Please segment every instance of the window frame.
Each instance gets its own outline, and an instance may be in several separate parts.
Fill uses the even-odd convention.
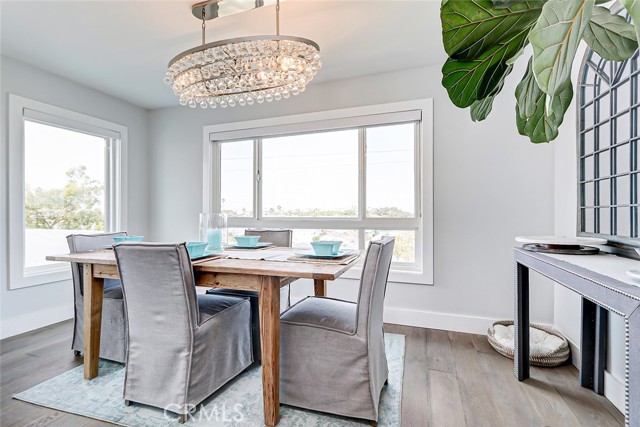
[[[412,101],[303,114],[299,115],[207,126],[203,127],[203,212],[220,212],[221,182],[219,175],[221,169],[220,144],[235,140],[254,140],[254,173],[261,168],[260,136],[293,135],[305,133],[358,128],[358,156],[359,170],[358,187],[358,218],[315,218],[263,217],[259,199],[255,200],[259,193],[260,179],[254,179],[254,212],[252,217],[229,217],[229,227],[277,227],[309,229],[319,228],[363,230],[359,234],[360,246],[364,247],[364,231],[374,229],[385,230],[416,229],[416,270],[413,263],[394,263],[389,279],[393,282],[433,285],[433,99],[422,99]],[[366,177],[365,173],[366,163],[363,134],[366,127],[392,125],[416,121],[404,119],[410,113],[419,114],[420,119],[416,123],[414,158],[416,170],[414,188],[414,218],[366,218]],[[354,267],[345,273],[342,278],[359,279],[360,268]]]
[[[108,141],[105,150],[105,231],[125,229],[127,216],[127,150],[128,130],[125,126],[13,94],[9,94],[8,127],[9,132],[8,155],[9,162],[8,193],[9,206],[8,213],[9,232],[8,271],[8,288],[12,290],[72,279],[69,263],[52,263],[48,265],[25,268],[24,264],[25,248],[25,208],[24,204],[25,166],[25,137],[24,122],[28,121],[101,137]]]

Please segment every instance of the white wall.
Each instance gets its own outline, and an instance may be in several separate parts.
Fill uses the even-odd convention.
[[[151,111],[151,237],[161,240],[185,240],[197,237],[198,214],[202,208],[202,126],[207,125],[423,98],[434,98],[435,286],[390,283],[386,294],[386,321],[437,328],[484,333],[492,320],[513,318],[512,284],[513,280],[512,250],[515,235],[553,233],[553,200],[553,147],[549,145],[534,146],[515,129],[514,94],[515,85],[524,72],[523,68],[513,72],[488,121],[472,124],[468,111],[458,109],[451,104],[440,82],[440,65],[326,83],[312,83],[304,93],[297,97],[271,104],[210,110],[194,110],[179,106]],[[534,277],[532,287],[532,320],[545,323],[553,323],[553,287]],[[328,293],[333,296],[355,298],[357,281],[343,280],[328,286]],[[312,290],[294,286],[294,298]]]
[[[0,56],[1,77],[0,84],[1,93],[0,112],[1,133],[0,152],[0,339],[70,318],[73,314],[73,292],[71,282],[61,282],[14,290],[8,290],[7,264],[8,236],[7,202],[8,164],[7,156],[8,138],[8,93],[15,94],[120,124],[128,127],[129,142],[128,163],[128,230],[136,234],[146,234],[148,230],[148,176],[149,172],[148,151],[148,111],[84,86],[5,56]]]
[[[576,98],[567,111],[559,136],[553,143],[555,147],[554,159],[555,167],[555,174],[554,195],[555,201],[554,222],[556,235],[575,235],[577,230],[577,208],[578,204],[577,195],[577,124]],[[605,376],[605,395],[624,413],[624,319],[614,313],[609,313],[607,369]],[[559,285],[555,285],[554,326],[569,339],[572,344],[574,364],[579,365],[578,354],[580,343],[581,299],[579,295]],[[583,44],[577,55],[573,65],[572,79],[575,87],[578,81],[579,71],[586,46]]]

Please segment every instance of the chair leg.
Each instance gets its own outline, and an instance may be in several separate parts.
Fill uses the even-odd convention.
[[[378,425],[378,422],[373,420],[370,420],[369,422],[370,426],[375,427],[379,426]]]
[[[125,400],[124,403],[125,406],[127,407],[131,406],[131,401],[129,400]]]
[[[81,352],[77,350],[74,350],[74,355],[75,357],[79,357],[81,356]]]
[[[187,418],[187,414],[183,414],[179,415],[178,421],[180,424],[184,424],[185,423]]]

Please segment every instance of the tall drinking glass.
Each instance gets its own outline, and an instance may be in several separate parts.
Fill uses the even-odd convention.
[[[223,249],[223,244],[227,244],[227,214],[221,213],[200,213],[199,230],[199,237],[200,241],[207,242],[207,246],[204,251],[211,252],[221,252]]]

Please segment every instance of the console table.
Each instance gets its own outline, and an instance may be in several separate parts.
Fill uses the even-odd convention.
[[[514,372],[519,382],[529,378],[530,369],[529,360],[529,270],[532,269],[582,296],[581,354],[580,383],[583,387],[593,388],[598,394],[604,394],[604,372],[606,361],[606,342],[608,310],[623,317],[625,322],[625,427],[640,426],[640,283],[626,275],[627,270],[640,268],[640,261],[605,254],[593,255],[562,255],[538,253],[515,247],[514,251],[515,271],[514,295],[515,339]]]

